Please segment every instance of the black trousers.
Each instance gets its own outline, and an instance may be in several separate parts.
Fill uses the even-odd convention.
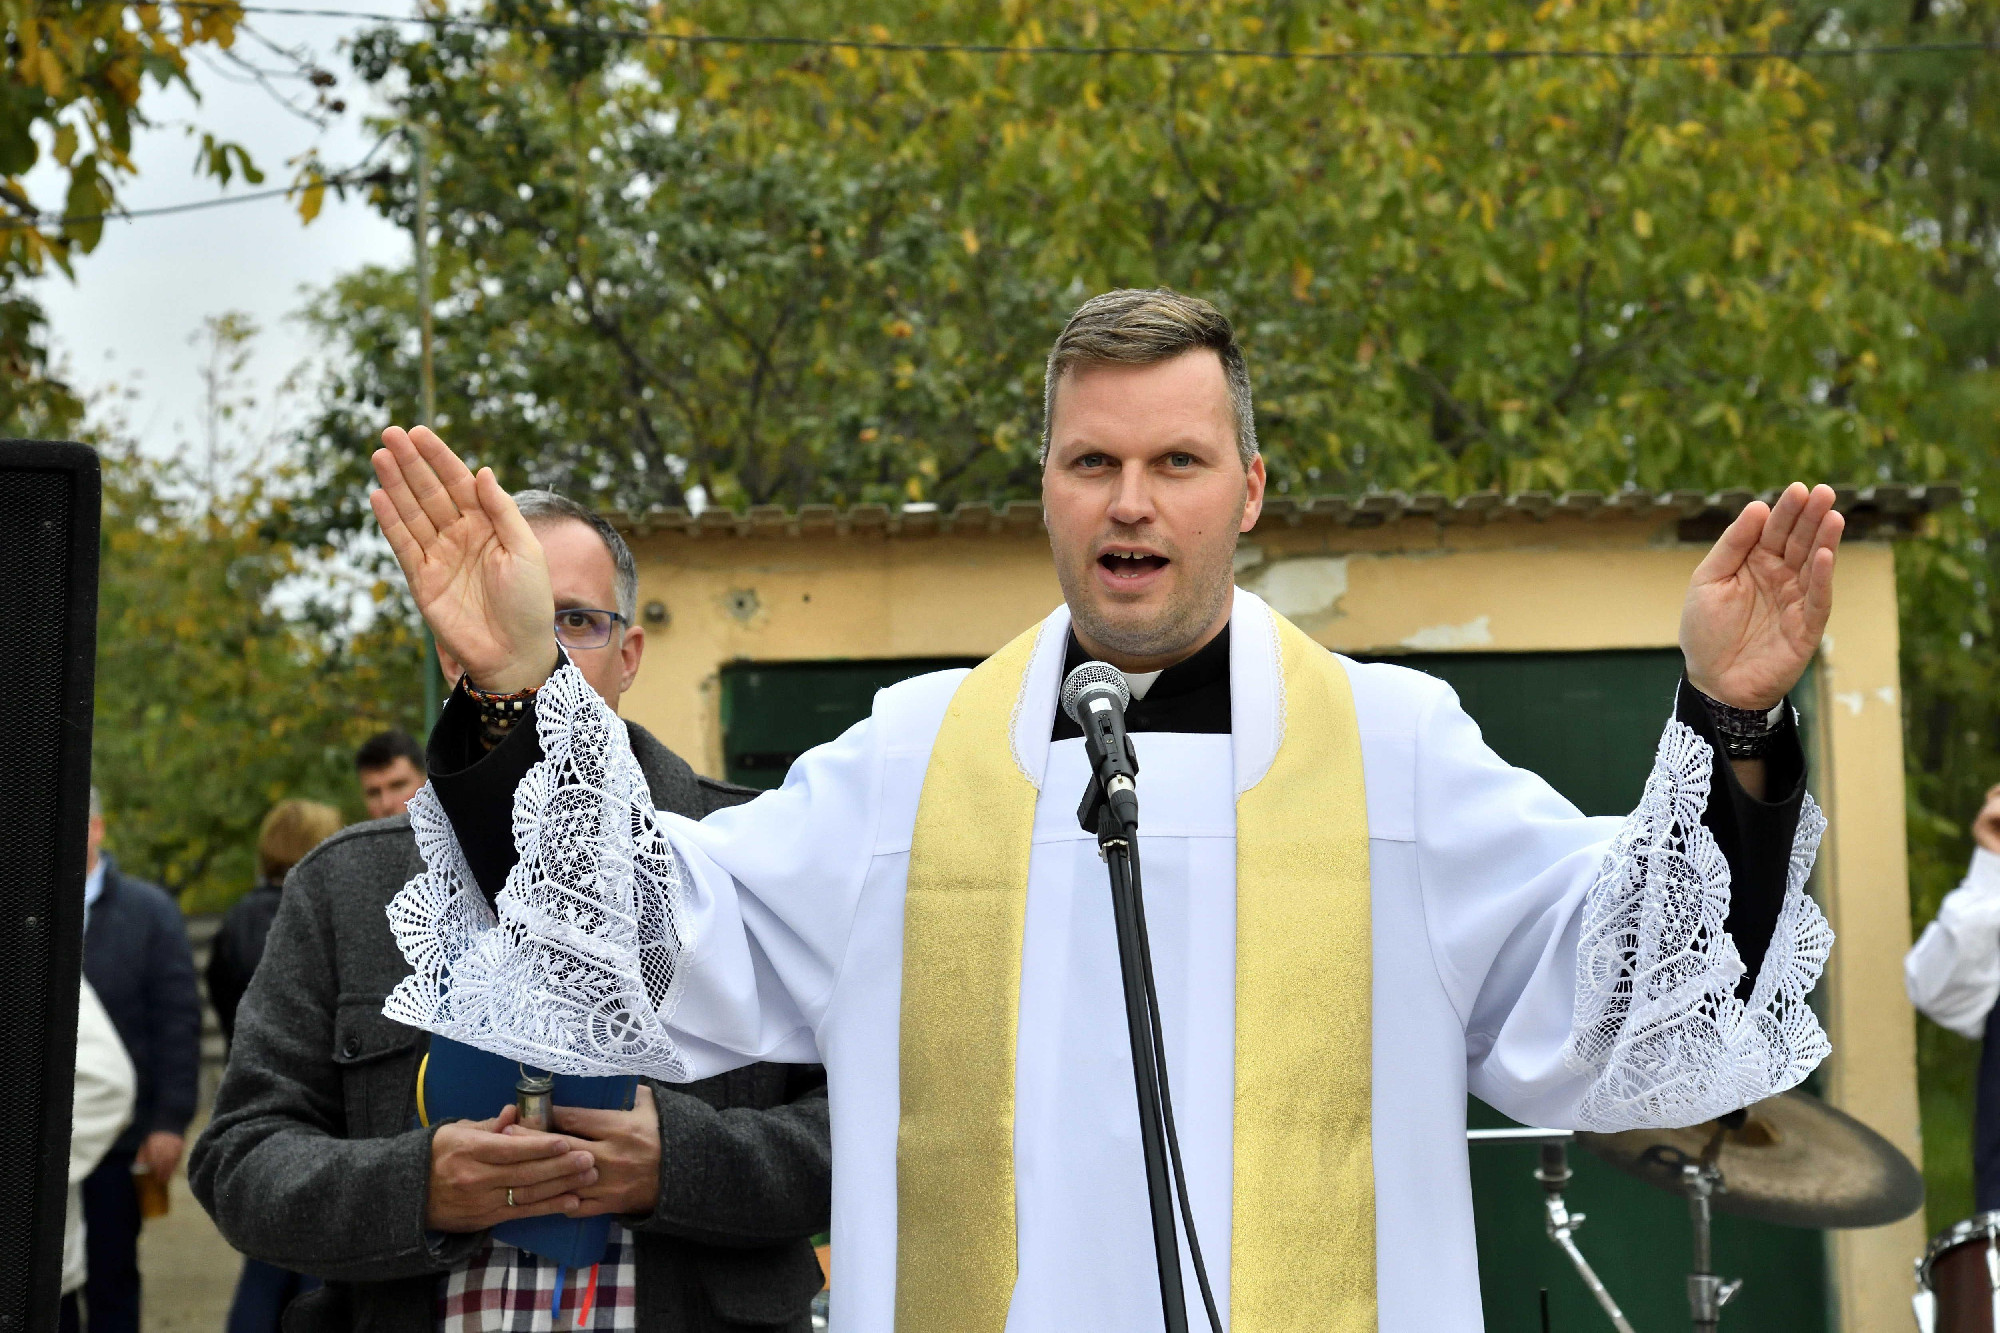
[[[320,1287],[320,1279],[295,1273],[246,1256],[227,1318],[225,1333],[279,1333],[282,1327],[283,1312],[295,1298]]]
[[[137,1191],[132,1176],[135,1152],[115,1150],[107,1154],[81,1187],[86,1233],[87,1276],[83,1290],[86,1333],[140,1333],[140,1273],[138,1263],[138,1240],[142,1222]]]

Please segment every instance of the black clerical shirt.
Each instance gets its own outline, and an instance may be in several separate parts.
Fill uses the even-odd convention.
[[[1226,624],[1217,636],[1190,657],[1162,671],[1142,698],[1133,698],[1126,708],[1125,721],[1127,732],[1173,732],[1203,734],[1229,734],[1232,730],[1229,658],[1230,628]],[[1056,712],[1051,740],[1077,739],[1082,737],[1081,729],[1060,706]],[[1074,668],[1091,659],[1071,631],[1067,640],[1063,673],[1065,679]]]

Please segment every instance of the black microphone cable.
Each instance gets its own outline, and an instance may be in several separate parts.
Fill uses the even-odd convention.
[[[1135,835],[1127,843],[1128,870],[1137,911],[1137,933],[1156,1069],[1160,1088],[1161,1111],[1178,1204],[1199,1289],[1212,1333],[1224,1333],[1199,1242],[1189,1195],[1173,1111],[1161,1014],[1153,968],[1144,902],[1138,840]]]

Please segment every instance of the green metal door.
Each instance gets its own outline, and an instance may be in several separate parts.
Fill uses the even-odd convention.
[[[1636,806],[1681,673],[1680,653],[1669,650],[1548,654],[1437,654],[1394,659],[1449,681],[1495,751],[1510,762],[1537,772],[1588,815],[1623,815]],[[1540,1188],[1532,1178],[1537,1152],[1531,1145],[1472,1146],[1471,1159],[1484,1311],[1488,1333],[1540,1333],[1539,1288],[1549,1289],[1553,1333],[1594,1333],[1612,1328],[1567,1262],[1544,1235]],[[1625,1177],[1573,1147],[1569,1206],[1588,1215],[1577,1241],[1638,1333],[1689,1327],[1685,1279],[1692,1257],[1687,1208],[1681,1200]],[[1724,1311],[1723,1328],[1766,1333],[1824,1333],[1829,1326],[1823,1234],[1720,1216],[1714,1229],[1715,1265],[1725,1276],[1745,1278],[1743,1289]],[[1473,1098],[1467,1116],[1474,1128],[1515,1123]]]
[[[773,663],[739,662],[722,668],[721,710],[726,776],[729,781],[761,789],[779,787],[792,762],[806,750],[833,739],[869,714],[876,691],[925,672],[976,665],[978,658],[840,660]]]
[[[1500,756],[1539,773],[1588,815],[1623,815],[1636,805],[1681,672],[1678,651],[1544,654],[1437,654],[1395,659],[1449,681]],[[722,671],[722,713],[727,774],[731,781],[759,787],[777,786],[794,757],[868,715],[875,690],[920,672],[973,663],[965,658],[731,664]],[[1481,1145],[1472,1149],[1472,1175],[1485,1316],[1489,1333],[1540,1333],[1538,1290],[1549,1289],[1553,1333],[1594,1333],[1611,1328],[1567,1263],[1544,1236],[1533,1147]],[[1589,1216],[1578,1240],[1639,1333],[1687,1328],[1684,1280],[1692,1255],[1684,1203],[1629,1179],[1576,1150],[1570,1207]],[[1822,1235],[1721,1217],[1714,1232],[1717,1268],[1747,1281],[1725,1313],[1724,1327],[1764,1333],[1824,1333],[1828,1326]],[[1467,1111],[1475,1128],[1513,1123],[1474,1098]]]

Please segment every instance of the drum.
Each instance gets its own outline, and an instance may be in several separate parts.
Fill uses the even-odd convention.
[[[1920,1333],[2000,1333],[2000,1211],[1984,1212],[1957,1224],[1934,1237],[1916,1266],[1917,1293],[1912,1300]]]

